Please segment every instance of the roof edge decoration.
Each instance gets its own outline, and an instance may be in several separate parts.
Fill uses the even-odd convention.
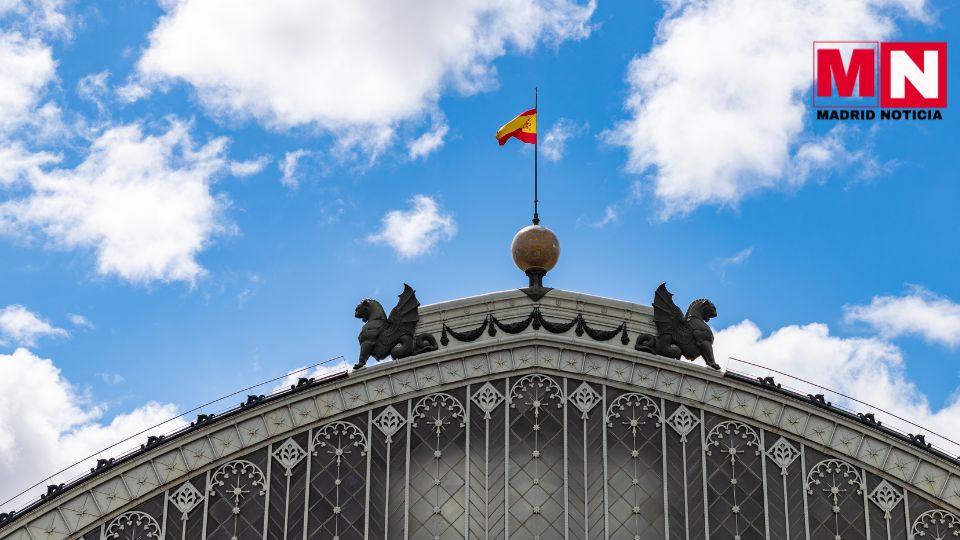
[[[410,356],[318,380],[302,379],[290,389],[267,396],[250,396],[243,405],[217,415],[200,415],[190,427],[164,437],[149,439],[137,452],[112,460],[101,460],[90,474],[63,487],[54,487],[36,503],[0,519],[0,538],[37,538],[26,531],[50,530],[49,539],[73,537],[95,520],[112,519],[133,508],[135,502],[180,485],[190,476],[217,469],[254,449],[281,442],[296,434],[364,412],[470,385],[476,388],[505,377],[542,376],[568,377],[723,415],[740,423],[797,439],[824,454],[850,460],[870,473],[901,483],[918,496],[960,512],[960,461],[931,447],[921,436],[902,434],[878,423],[871,414],[853,414],[832,406],[822,395],[802,395],[783,388],[771,378],[755,379],[730,372],[725,373],[652,353],[674,346],[685,356],[690,343],[661,339],[691,317],[663,306],[647,306],[554,289],[537,301],[517,289],[419,307],[413,290],[406,286],[398,307],[402,325],[391,328],[392,335],[380,339],[390,317],[368,316],[359,337],[361,344],[393,350],[408,340],[414,352]],[[109,505],[99,502],[112,485],[123,485],[128,498]],[[699,348],[713,339],[697,328],[702,339],[692,343]],[[657,313],[671,316],[666,322],[658,320]],[[417,350],[416,339],[426,346]]]

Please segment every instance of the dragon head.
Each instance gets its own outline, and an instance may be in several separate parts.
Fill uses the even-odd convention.
[[[701,318],[705,322],[717,316],[717,309],[713,302],[708,299],[697,299],[690,304],[687,311],[686,316],[689,317],[693,316]]]
[[[381,305],[378,301],[371,299],[364,299],[355,307],[355,317],[366,322],[372,319],[376,319],[385,318],[385,313]]]

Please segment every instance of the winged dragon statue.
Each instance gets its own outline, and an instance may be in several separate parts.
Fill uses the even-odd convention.
[[[672,299],[673,294],[668,291],[665,282],[656,289],[653,302],[654,320],[658,335],[640,334],[635,349],[677,359],[684,357],[692,361],[701,356],[709,367],[719,370],[720,366],[715,361],[713,349],[714,334],[706,321],[717,316],[717,309],[709,299],[697,299],[692,302],[684,315]]]
[[[419,302],[416,297],[415,292],[409,285],[404,284],[404,290],[399,296],[399,301],[387,317],[381,303],[372,299],[364,299],[356,306],[355,317],[363,320],[364,324],[358,336],[360,347],[359,360],[354,369],[362,369],[371,356],[379,361],[390,355],[394,360],[438,349],[437,340],[430,334],[414,334],[419,318]]]

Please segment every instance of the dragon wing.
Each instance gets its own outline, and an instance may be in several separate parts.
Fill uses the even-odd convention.
[[[418,309],[420,304],[415,295],[415,291],[408,284],[404,284],[404,290],[399,296],[398,304],[391,310],[383,330],[378,337],[379,342],[393,345],[404,335],[413,335],[415,329],[419,320],[419,316]]]
[[[689,333],[683,314],[678,306],[672,300],[673,294],[668,291],[664,282],[656,290],[653,301],[654,315],[654,322],[659,334],[668,334],[677,335],[683,333],[685,329]]]

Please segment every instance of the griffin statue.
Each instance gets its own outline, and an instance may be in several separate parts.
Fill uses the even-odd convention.
[[[418,308],[420,304],[415,295],[415,290],[405,283],[404,290],[399,296],[399,302],[387,317],[381,304],[376,300],[364,299],[355,308],[355,317],[363,320],[364,324],[358,337],[360,348],[359,360],[353,369],[362,369],[371,356],[379,361],[389,356],[398,359],[438,349],[437,340],[430,334],[414,334],[419,318]]]
[[[714,335],[707,322],[717,316],[717,309],[709,299],[699,299],[692,302],[688,308],[685,317],[672,299],[673,294],[668,291],[664,282],[656,290],[653,302],[654,314],[654,322],[657,329],[657,335],[641,334],[634,349],[677,359],[684,357],[692,361],[701,355],[707,365],[714,369],[720,369],[714,358],[713,345]]]

